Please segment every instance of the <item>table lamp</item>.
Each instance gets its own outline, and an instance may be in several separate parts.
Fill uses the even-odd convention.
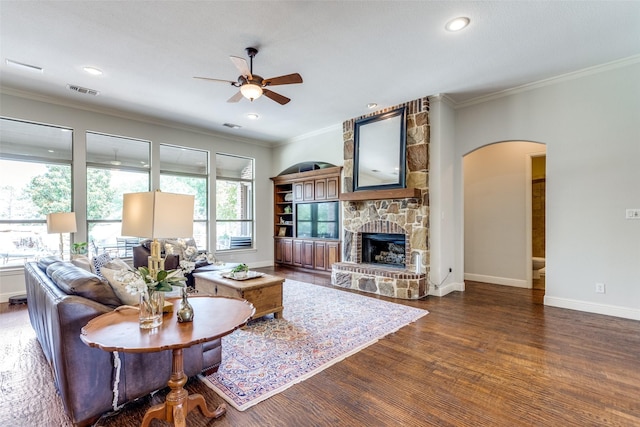
[[[60,255],[64,260],[63,235],[65,233],[73,233],[77,232],[77,229],[75,212],[59,212],[57,213],[51,213],[47,215],[47,231],[49,234],[58,233],[60,234],[60,240],[59,245]]]
[[[164,269],[164,260],[161,256],[161,250],[158,238],[165,238],[192,237],[193,233],[194,205],[194,196],[190,195],[162,192],[158,190],[151,192],[129,193],[123,195],[122,228],[122,235],[153,239],[151,246],[151,254],[148,259],[149,272],[152,277],[156,277],[157,272]]]

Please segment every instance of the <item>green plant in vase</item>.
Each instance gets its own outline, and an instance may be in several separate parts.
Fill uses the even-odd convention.
[[[249,268],[246,264],[242,263],[232,269],[231,273],[234,278],[241,279],[246,277],[249,271]]]
[[[88,253],[88,243],[86,242],[78,242],[72,244],[71,253],[74,255],[87,255]]]

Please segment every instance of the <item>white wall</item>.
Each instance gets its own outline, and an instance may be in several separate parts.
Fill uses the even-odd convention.
[[[523,140],[541,142],[547,144],[547,256],[545,304],[636,319],[640,319],[640,221],[624,219],[626,208],[640,208],[640,58],[633,58],[517,90],[474,104],[458,108],[456,120],[456,152],[454,166],[456,175],[462,177],[462,157],[479,147],[498,141]],[[463,187],[461,183],[454,188],[455,198],[454,205],[459,207],[455,227],[463,227]],[[606,294],[595,294],[595,282],[606,283]],[[456,249],[460,254],[465,250],[461,243]]]
[[[104,133],[148,140],[152,141],[152,152],[159,153],[158,143],[166,143],[208,150],[211,154],[211,176],[210,189],[215,195],[215,153],[219,152],[255,158],[256,186],[256,249],[228,254],[217,254],[219,258],[228,261],[243,261],[254,267],[273,265],[272,212],[272,187],[269,178],[272,173],[271,149],[209,132],[135,120],[81,109],[66,105],[59,105],[39,100],[25,98],[4,93],[0,95],[0,115],[7,117],[42,123],[71,127],[74,131],[74,208],[80,225],[85,221],[86,206],[83,195],[86,191],[84,179],[86,169],[85,160],[85,132],[89,130]],[[5,301],[11,296],[25,293],[22,270],[12,272],[0,271],[0,302]],[[210,222],[212,229],[215,224],[214,200],[211,196]],[[76,241],[86,241],[86,230],[82,229],[74,236]],[[215,235],[211,232],[209,248],[215,248]],[[158,179],[157,171],[152,177],[152,183]]]
[[[466,279],[478,281],[522,287],[530,287],[528,270],[531,269],[530,252],[530,214],[526,215],[531,203],[526,200],[530,195],[531,154],[544,152],[544,145],[530,142],[507,142],[491,145],[481,148],[465,156],[463,160],[464,188],[464,270]]]
[[[301,136],[290,142],[273,148],[273,153],[272,176],[276,176],[289,167],[302,162],[312,161],[325,162],[340,166],[344,164],[342,124],[334,126],[312,134]]]

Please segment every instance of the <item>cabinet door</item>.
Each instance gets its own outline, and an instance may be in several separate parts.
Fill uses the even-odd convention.
[[[283,253],[283,240],[281,239],[275,239],[275,243],[274,252],[275,252],[274,257],[274,261],[277,263],[283,263],[284,258]]]
[[[315,181],[315,200],[323,200],[327,198],[327,180],[325,179],[318,179],[316,180]]]
[[[293,262],[293,240],[291,239],[283,239],[282,242],[282,249],[283,263],[291,265]]]
[[[307,201],[311,201],[314,200],[314,187],[315,181],[304,181],[303,184],[303,200]]]
[[[302,250],[302,266],[306,268],[314,268],[314,241],[303,241],[302,244],[303,245]]]
[[[326,199],[337,199],[339,196],[339,177],[331,177],[326,179]]]
[[[303,182],[293,183],[293,188],[294,200],[296,201],[300,201],[304,200],[303,193]]]
[[[294,240],[293,243],[293,265],[298,266],[302,266],[303,264],[303,241],[299,240]]]
[[[326,247],[326,269],[331,270],[333,263],[340,262],[340,242],[327,242]]]
[[[314,251],[315,269],[322,270],[327,270],[326,259],[327,261],[326,254],[326,243],[317,241],[314,244]]]

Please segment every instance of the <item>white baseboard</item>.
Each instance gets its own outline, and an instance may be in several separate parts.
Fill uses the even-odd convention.
[[[523,288],[531,288],[527,284],[526,280],[517,279],[500,277],[468,273],[464,273],[464,279],[466,280],[508,286]]]
[[[10,297],[21,295],[25,295],[25,291],[21,291],[23,292],[12,292],[4,293],[0,294],[0,303],[4,303],[8,302]]]
[[[544,305],[549,306],[574,310],[617,317],[635,320],[640,320],[640,309],[627,307],[616,306],[563,298],[548,296],[544,296]]]
[[[456,282],[452,282],[441,286],[437,288],[431,285],[428,295],[442,297],[452,292],[457,291],[465,291],[465,286],[464,282],[460,283]]]

